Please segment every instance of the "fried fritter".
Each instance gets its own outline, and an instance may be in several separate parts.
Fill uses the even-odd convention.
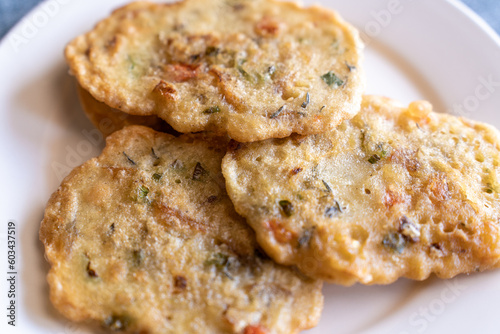
[[[500,143],[498,131],[490,126],[445,114],[434,113],[429,102],[414,102],[406,109],[390,99],[378,97],[365,97],[361,111],[354,119],[345,122],[335,130],[324,134],[235,145],[222,162],[229,195],[239,213],[244,216],[257,233],[259,243],[273,259],[283,264],[294,264],[310,276],[345,285],[360,282],[366,284],[388,284],[400,277],[423,280],[433,273],[442,278],[450,278],[460,273],[469,273],[498,267],[500,256]]]
[[[364,76],[361,62],[363,46],[357,31],[332,11],[319,7],[303,8],[293,3],[271,0],[186,0],[178,3],[156,4],[143,1],[130,4],[114,12],[87,34],[78,37],[66,47],[66,58],[81,86],[98,100],[124,112],[136,115],[156,115],[165,120],[176,130],[183,133],[205,131],[227,134],[242,143],[270,138],[284,138],[292,133],[313,134],[332,129],[346,119],[352,118],[358,112],[364,87]]]
[[[180,135],[176,131],[163,120],[155,116],[143,116],[131,115],[112,108],[97,100],[80,86],[78,86],[78,92],[83,110],[89,119],[100,132],[106,137],[114,132],[122,129],[127,126],[134,125],[140,125],[149,127],[157,131],[168,133],[176,136]]]
[[[75,169],[65,180],[49,201],[40,232],[51,267],[48,277],[51,301],[62,314],[74,321],[94,321],[109,329],[133,333],[294,333],[317,324],[322,306],[321,283],[308,278],[294,269],[276,264],[260,252],[253,232],[235,211],[226,193],[220,163],[225,153],[227,141],[192,135],[177,138],[139,126],[132,126],[108,136],[106,149],[100,156]]]

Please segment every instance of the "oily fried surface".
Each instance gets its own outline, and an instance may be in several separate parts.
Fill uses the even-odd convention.
[[[236,213],[226,193],[220,166],[227,142],[198,136],[184,136],[177,138],[138,126],[132,126],[111,135],[102,155],[75,169],[65,180],[49,201],[40,232],[51,267],[48,277],[52,304],[70,320],[96,322],[109,329],[134,333],[293,333],[316,325],[322,306],[321,283],[307,278],[293,269],[277,265],[258,251],[254,233]]]
[[[125,127],[131,125],[140,125],[149,127],[157,131],[168,133],[176,136],[180,135],[176,131],[163,120],[155,116],[145,116],[131,115],[110,107],[104,103],[98,101],[89,93],[80,86],[78,86],[78,92],[83,109],[88,118],[101,133],[106,137],[116,131],[120,130]]]
[[[401,277],[423,280],[433,273],[442,278],[497,267],[500,254],[499,234],[500,212],[500,161],[498,132],[490,126],[431,111],[432,107],[426,102],[416,102],[405,108],[386,98],[365,97],[360,113],[353,120],[344,122],[337,130],[319,135],[236,145],[224,158],[223,167],[229,194],[238,212],[244,216],[257,233],[257,239],[270,256],[280,263],[298,265],[307,275],[346,285],[359,282],[366,284],[387,284]]]
[[[309,134],[323,132],[354,116],[358,112],[364,85],[361,58],[363,46],[357,31],[335,13],[320,7],[302,8],[295,4],[272,0],[187,0],[179,3],[161,4],[135,2],[115,11],[88,33],[78,37],[67,46],[66,58],[80,85],[97,99],[116,109],[135,115],[156,115],[165,120],[180,132],[214,131],[219,134],[228,134],[234,139],[243,142],[286,137],[292,133]]]

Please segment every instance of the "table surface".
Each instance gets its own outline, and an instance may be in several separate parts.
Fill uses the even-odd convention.
[[[33,7],[43,0],[0,0],[0,38],[2,38],[18,20],[19,21]],[[481,16],[491,25],[496,32],[500,34],[500,1],[496,0],[461,0],[467,5],[475,11]]]

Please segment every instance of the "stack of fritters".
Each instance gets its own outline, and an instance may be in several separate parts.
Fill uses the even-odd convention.
[[[500,142],[497,130],[486,125],[433,112],[429,102],[415,102],[406,108],[387,98],[363,96],[364,84],[362,61],[363,46],[356,30],[331,11],[319,7],[303,8],[291,3],[271,0],[187,0],[174,4],[133,3],[122,8],[68,45],[65,53],[72,72],[78,80],[82,104],[89,118],[108,138],[104,153],[71,172],[49,202],[40,232],[51,267],[48,277],[52,302],[60,312],[74,321],[97,321],[109,329],[134,333],[218,333],[253,334],[294,333],[316,325],[323,303],[320,280],[342,284],[387,284],[401,277],[423,280],[433,273],[442,278],[499,267],[500,254]]]
[[[155,115],[166,121],[176,130],[183,133],[207,131],[243,142],[286,137],[293,133],[308,135],[332,130],[344,120],[351,118],[358,112],[364,86],[364,80],[361,62],[363,47],[357,31],[333,12],[317,7],[304,9],[295,4],[271,0],[188,0],[180,3],[160,4],[136,2],[117,10],[90,32],[77,38],[69,44],[66,50],[66,58],[80,85],[95,98],[108,106],[133,115],[148,116]],[[91,115],[99,111],[87,110]]]

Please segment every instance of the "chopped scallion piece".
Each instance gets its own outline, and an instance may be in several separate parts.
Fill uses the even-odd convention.
[[[374,164],[375,164],[381,160],[381,157],[379,155],[375,154],[371,156],[368,160],[369,163]]]
[[[283,106],[274,113],[270,116],[270,119],[273,119],[277,117],[281,114],[284,109],[285,106]]]
[[[123,154],[132,165],[136,165],[136,162],[131,159],[125,152],[122,152]]]
[[[278,202],[284,214],[288,217],[292,216],[294,212],[294,208],[292,203],[290,201],[286,200],[282,200]]]
[[[222,110],[217,106],[213,106],[215,107],[211,107],[203,111],[204,114],[211,114],[218,113]]]
[[[310,96],[309,92],[307,92],[306,97],[306,101],[302,103],[301,107],[303,108],[307,108],[308,104],[309,106],[310,100]]]
[[[344,81],[337,76],[333,71],[330,71],[325,74],[321,76],[321,79],[329,86],[335,89],[339,88],[340,87],[344,84]]]
[[[193,172],[192,179],[198,181],[200,180],[202,176],[206,173],[206,170],[202,167],[201,163],[198,162],[195,167],[195,168]]]
[[[150,190],[146,187],[144,185],[141,185],[140,189],[139,187],[139,197],[137,198],[142,199],[148,198],[147,197],[148,193],[149,195]]]

